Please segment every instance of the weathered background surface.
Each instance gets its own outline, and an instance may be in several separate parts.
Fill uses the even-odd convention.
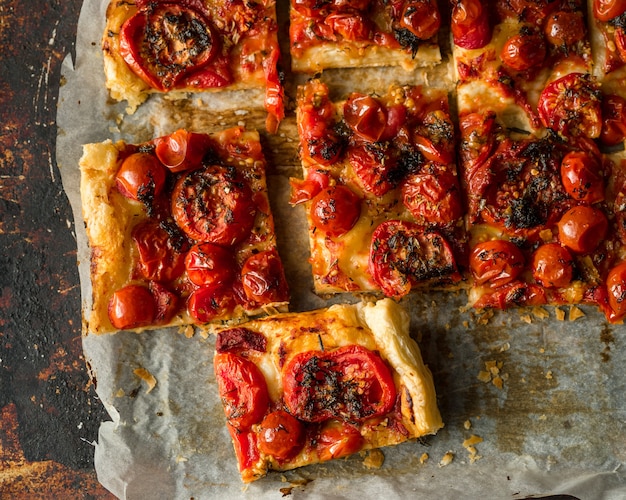
[[[91,386],[82,355],[80,315],[80,295],[72,217],[55,160],[56,110],[61,64],[66,54],[72,51],[81,0],[0,0],[0,192],[0,498],[112,498],[98,483],[93,472],[93,446],[99,423],[106,415]]]

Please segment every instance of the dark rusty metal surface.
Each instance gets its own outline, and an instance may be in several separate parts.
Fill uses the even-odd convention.
[[[111,498],[97,482],[93,468],[93,447],[99,422],[108,418],[91,385],[82,355],[79,280],[76,264],[76,243],[73,234],[73,220],[55,160],[56,110],[61,64],[66,54],[74,49],[75,34],[81,0],[32,0],[26,1],[0,0],[0,194],[0,498]]]

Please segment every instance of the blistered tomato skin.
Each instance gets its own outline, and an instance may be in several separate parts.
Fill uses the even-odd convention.
[[[581,205],[572,208],[566,212],[558,223],[558,228],[559,242],[574,252],[580,254],[586,254],[592,252],[605,237],[608,229],[608,220],[602,211],[596,208],[589,206]]]
[[[310,213],[311,219],[315,228],[335,237],[340,236],[346,233],[355,225],[361,214],[361,200],[354,192],[347,187],[339,184],[323,190],[312,199]]]
[[[484,8],[483,3],[479,0],[455,0],[452,12],[452,18],[451,27],[454,43],[458,46],[465,49],[478,49],[486,45],[491,40],[492,34],[492,28],[490,24],[488,11]]]
[[[166,172],[163,166],[156,157],[148,153],[143,153],[139,152],[128,156],[122,163],[116,175],[116,181],[117,189],[126,197],[136,201],[140,201],[149,200],[160,194],[164,189],[166,178]]]
[[[252,302],[256,304],[263,304],[283,302],[287,301],[289,297],[288,285],[285,278],[282,263],[276,250],[269,250],[267,251],[254,254],[247,259],[242,268],[241,275],[241,279],[245,295]]]
[[[525,265],[525,259],[520,249],[508,240],[490,240],[476,245],[472,251],[470,257],[470,268],[476,284],[480,285],[487,283],[494,287],[498,287],[509,283],[518,277],[523,270]]]
[[[561,165],[561,177],[563,185],[566,191],[573,199],[590,204],[593,204],[604,200],[604,181],[602,175],[600,162],[593,156],[589,153],[580,151],[575,151],[567,154],[563,159]]]
[[[185,266],[189,280],[196,285],[227,285],[234,279],[235,273],[235,264],[232,253],[229,249],[210,243],[202,243],[196,245],[190,249],[185,258]]]
[[[215,319],[227,317],[236,307],[236,300],[231,288],[217,284],[202,286],[194,290],[189,297],[187,303],[187,308],[190,315],[197,323],[207,323]]]
[[[546,57],[547,51],[544,37],[539,33],[522,33],[513,36],[506,41],[501,51],[500,55],[504,65],[516,71],[524,71],[537,66],[541,66]]]
[[[556,46],[571,46],[584,38],[586,33],[586,28],[582,13],[578,12],[561,11],[550,15],[545,25],[544,33],[549,43]]]
[[[612,319],[617,322],[626,316],[626,262],[623,262],[610,270],[606,279],[606,283],[608,294],[608,301],[611,308],[615,315]]]
[[[535,251],[532,262],[533,274],[534,279],[542,286],[552,288],[559,288],[566,287],[571,283],[574,269],[574,260],[568,250],[564,247],[557,243],[549,243],[541,246]]]

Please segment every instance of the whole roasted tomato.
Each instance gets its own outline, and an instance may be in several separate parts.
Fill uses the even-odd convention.
[[[251,301],[257,304],[264,304],[276,302],[284,302],[288,300],[288,288],[281,260],[276,250],[270,250],[254,254],[247,259],[242,268],[241,274],[241,278],[245,295]]]
[[[580,73],[570,73],[548,84],[541,93],[538,103],[538,114],[543,125],[556,131],[565,137],[569,137],[582,135],[593,139],[599,137],[602,129],[601,92],[596,82],[588,75]]]
[[[259,426],[258,435],[258,444],[260,451],[267,455],[270,455],[279,460],[288,460],[297,454],[304,445],[304,441],[305,433],[303,424],[293,416],[284,410],[276,410],[266,415]]]
[[[203,157],[211,149],[212,143],[210,138],[204,134],[189,132],[183,129],[179,129],[172,134],[155,139],[155,152],[160,161],[164,165],[172,172],[178,172],[200,168]]]
[[[115,177],[117,189],[127,198],[139,201],[150,202],[163,191],[166,180],[166,171],[163,166],[153,154],[139,152],[130,155],[124,159],[117,172]]]
[[[599,209],[594,207],[581,205],[573,207],[565,213],[558,223],[558,231],[560,243],[576,253],[583,254],[592,252],[605,237],[608,229],[608,221],[603,212]]]
[[[354,192],[344,185],[338,184],[323,190],[314,197],[311,202],[310,216],[314,227],[318,230],[324,231],[330,235],[336,237],[346,233],[355,225],[361,214],[361,200]]]
[[[154,322],[156,315],[156,305],[154,297],[148,288],[142,285],[132,284],[124,287],[114,292],[109,302],[108,309],[108,315],[112,325],[119,330],[138,328],[148,326]]]
[[[626,262],[624,262],[619,264],[610,270],[606,279],[606,283],[608,294],[608,301],[611,308],[615,315],[612,319],[617,321],[626,316]]]
[[[138,254],[137,271],[143,278],[160,282],[170,282],[181,276],[184,270],[185,252],[188,247],[187,243],[171,236],[158,222],[149,219],[140,223],[132,229],[131,235]]]
[[[607,22],[617,17],[626,12],[626,0],[593,0],[593,14],[596,19],[603,22]]]
[[[207,323],[215,319],[223,318],[233,311],[237,304],[233,290],[228,286],[216,284],[202,286],[194,290],[190,295],[187,302],[187,309],[191,317],[198,323]]]
[[[431,38],[437,34],[441,25],[441,18],[437,2],[432,0],[410,0],[405,2],[399,22],[400,28],[409,30],[418,40],[426,40]]]
[[[219,395],[222,402],[227,420],[230,425],[241,431],[246,431],[253,425],[261,421],[269,406],[269,396],[266,381],[263,374],[252,361],[232,353],[227,352],[216,354],[214,358],[214,370],[217,382]]]
[[[188,5],[160,2],[155,2],[140,10],[123,24],[119,34],[120,54],[133,71],[151,87],[161,91],[166,91],[174,87],[181,79],[212,61],[218,52],[219,42],[209,21],[205,16]]]
[[[480,0],[454,0],[453,5],[451,27],[454,43],[458,46],[465,49],[477,49],[483,47],[491,40],[492,34],[492,27],[490,23],[488,11]]]
[[[582,12],[564,11],[559,11],[550,15],[544,25],[544,33],[547,41],[555,46],[571,46],[585,38],[586,34],[586,27]]]
[[[308,351],[295,355],[283,369],[284,401],[290,413],[301,420],[308,422],[320,422],[331,419],[337,419],[356,422],[372,417],[384,415],[392,409],[396,398],[396,390],[392,375],[388,367],[379,355],[359,345],[348,345],[332,351]]]
[[[387,122],[387,111],[385,106],[372,96],[356,93],[352,93],[348,98],[344,104],[343,113],[343,117],[347,125],[359,136],[367,141],[374,142],[378,141],[384,133]]]
[[[477,244],[473,249],[470,256],[470,268],[476,284],[481,285],[488,282],[492,287],[499,287],[509,283],[518,277],[523,270],[525,265],[525,259],[520,249],[508,240],[491,240]]]
[[[566,192],[575,200],[591,204],[604,200],[604,182],[601,169],[601,165],[596,157],[589,153],[581,151],[574,151],[566,154],[561,163],[561,178]]]
[[[517,34],[509,38],[505,43],[500,53],[500,57],[504,65],[516,71],[525,71],[534,67],[541,67],[546,57],[547,51],[545,40],[543,36],[540,32],[529,30],[523,30]]]
[[[236,271],[235,263],[232,251],[225,247],[206,242],[194,245],[185,256],[185,266],[189,280],[193,283],[200,286],[205,285],[227,285],[234,279]]]
[[[609,94],[603,96],[602,105],[602,127],[600,137],[602,144],[609,146],[613,146],[622,143],[626,135],[626,99],[615,94]]]
[[[348,148],[347,153],[347,157],[355,175],[362,189],[377,196],[382,196],[396,186],[396,180],[394,176],[394,172],[397,166],[397,159],[392,148],[383,143],[359,143]]]
[[[179,227],[191,238],[195,240],[229,246],[241,242],[247,238],[254,224],[256,209],[251,191],[245,180],[234,170],[219,166],[212,166],[204,169],[192,171],[178,180],[172,192],[172,214]]]
[[[557,243],[549,243],[541,246],[537,249],[533,255],[532,266],[534,279],[542,286],[552,288],[560,288],[568,286],[572,280],[574,269],[574,260],[568,250],[564,247]]]
[[[413,284],[433,280],[451,280],[455,281],[459,279],[457,267],[452,249],[444,237],[436,231],[425,231],[423,227],[413,223],[396,220],[382,222],[375,230],[372,236],[368,267],[369,272],[374,280],[381,288],[384,294],[390,297],[402,297],[409,292]]]

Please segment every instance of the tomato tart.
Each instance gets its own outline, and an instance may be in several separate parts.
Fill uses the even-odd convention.
[[[87,332],[96,334],[128,329],[134,330],[175,325],[202,325],[240,320],[248,316],[286,308],[289,294],[280,257],[277,251],[273,219],[267,194],[265,175],[266,164],[257,132],[235,127],[211,134],[191,132],[183,129],[142,144],[114,143],[110,141],[86,145],[80,162],[82,205],[91,257],[92,305],[87,322]]]
[[[351,93],[344,101],[331,101],[328,86],[318,80],[312,80],[299,88],[297,103],[297,120],[304,179],[292,179],[291,204],[304,204],[308,221],[312,266],[316,292],[323,293],[358,291],[381,292],[390,297],[400,298],[417,286],[456,286],[461,280],[461,273],[466,263],[466,245],[460,189],[455,166],[455,134],[445,90],[415,86],[393,86],[384,94]]]
[[[267,130],[275,132],[284,115],[282,78],[279,69],[280,52],[277,35],[276,8],[274,0],[263,0],[251,2],[206,0],[111,0],[106,13],[106,24],[102,42],[106,85],[113,99],[128,102],[128,110],[132,112],[152,93],[192,92],[265,88],[265,107],[268,113]]]
[[[270,470],[286,470],[343,457],[366,450],[402,443],[408,440],[435,433],[443,426],[437,405],[432,375],[423,362],[419,348],[408,332],[409,316],[399,305],[389,298],[374,303],[344,304],[310,312],[281,314],[248,322],[243,325],[218,331],[214,367],[219,392],[243,482],[250,482],[260,478]]]
[[[290,46],[292,69],[297,72],[314,73],[329,68],[346,68],[376,66],[401,66],[408,70],[437,64],[442,60],[438,37],[442,23],[442,15],[436,0],[320,0],[290,0]]]

